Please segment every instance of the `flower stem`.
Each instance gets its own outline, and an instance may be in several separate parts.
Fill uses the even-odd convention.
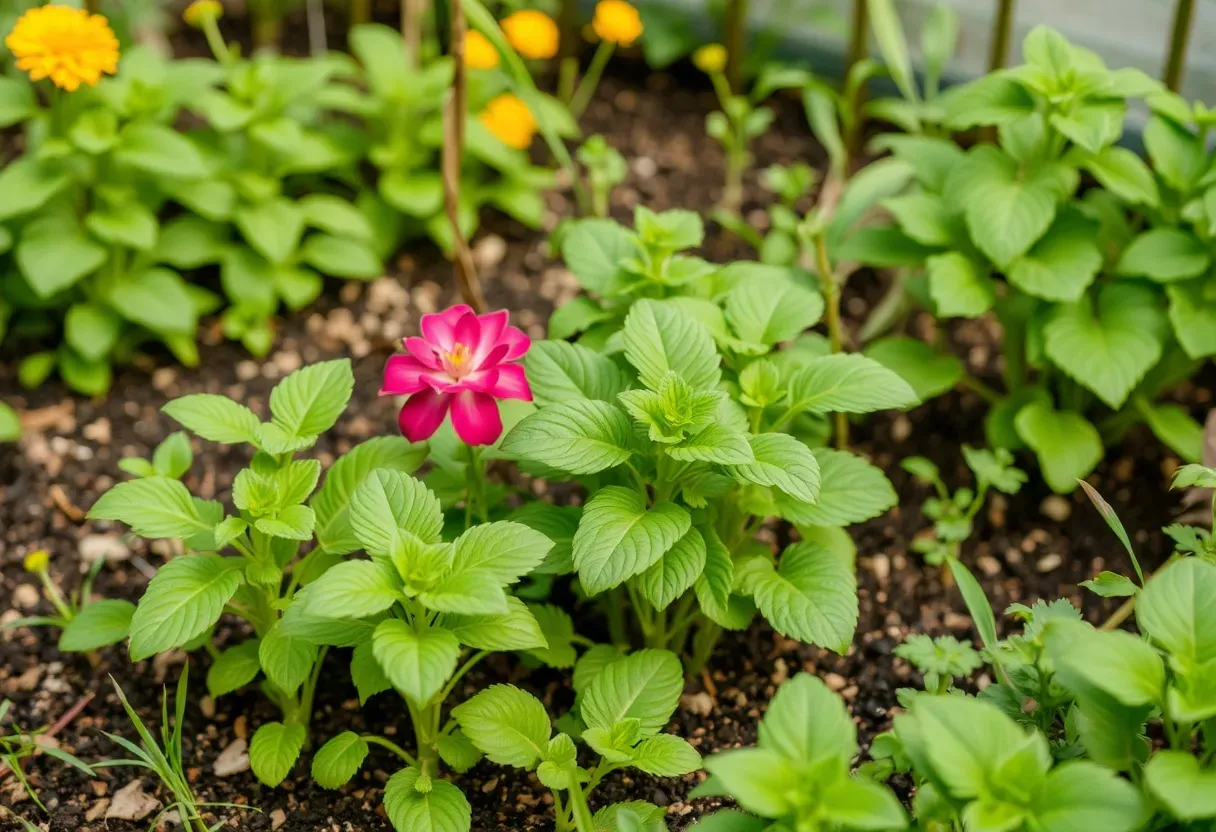
[[[824,234],[820,233],[815,236],[814,245],[816,260],[823,291],[826,298],[826,322],[832,354],[836,354],[842,352],[843,342],[841,316],[841,291],[831,267]],[[846,413],[836,412],[834,416],[836,448],[840,450],[847,450],[849,439],[849,427]]]
[[[573,116],[576,120],[583,114],[601,79],[605,68],[615,49],[615,43],[606,40],[601,42],[594,55],[587,72],[578,86],[570,102],[570,109]]]

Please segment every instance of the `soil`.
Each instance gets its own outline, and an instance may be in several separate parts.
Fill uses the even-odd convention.
[[[20,562],[33,549],[49,549],[55,579],[67,588],[79,583],[84,553],[106,548],[117,559],[103,570],[95,589],[104,596],[136,599],[172,547],[131,539],[111,524],[84,521],[83,512],[122,475],[115,463],[125,455],[145,456],[175,426],[158,411],[167,400],[191,392],[225,393],[264,413],[272,384],[299,365],[344,355],[353,358],[358,383],[348,412],[315,449],[325,462],[367,437],[395,431],[395,402],[376,397],[382,366],[402,336],[414,333],[419,316],[455,302],[449,265],[434,249],[421,247],[393,263],[390,275],[370,284],[332,284],[311,309],[281,321],[277,346],[266,360],[255,360],[208,325],[201,367],[187,370],[158,355],[117,372],[110,396],[89,400],[72,395],[57,381],[27,392],[16,385],[16,355],[0,359],[0,397],[23,410],[28,432],[19,445],[0,445],[0,608],[15,607],[5,619],[50,611]],[[961,598],[909,549],[910,540],[928,525],[917,506],[929,494],[898,468],[899,459],[916,453],[936,460],[954,485],[966,481],[958,445],[983,443],[983,404],[974,394],[954,392],[907,414],[878,414],[855,426],[854,447],[888,472],[900,495],[900,508],[851,529],[858,548],[860,623],[848,655],[840,656],[781,637],[762,623],[724,640],[711,666],[712,687],[691,679],[672,728],[706,753],[755,742],[755,724],[780,682],[801,670],[817,673],[848,702],[864,745],[889,726],[897,688],[917,684],[916,674],[891,651],[909,631],[974,637]],[[216,808],[227,829],[299,832],[388,832],[380,797],[395,760],[375,751],[356,781],[336,793],[318,789],[307,776],[307,755],[280,789],[263,789],[248,772],[221,779],[211,769],[220,752],[277,714],[253,687],[212,702],[200,694],[207,657],[196,656],[185,733],[189,775],[201,800],[258,807],[261,812]],[[708,211],[718,196],[724,160],[704,134],[704,117],[716,104],[690,77],[651,74],[619,63],[585,116],[587,133],[602,132],[630,161],[630,178],[614,196],[613,215],[628,221],[634,205]],[[994,498],[964,554],[999,612],[1012,602],[1068,596],[1095,622],[1113,607],[1076,586],[1104,568],[1127,569],[1126,556],[1099,516],[1080,496],[1054,497],[1034,478],[1018,496]],[[15,701],[15,724],[28,728],[52,723],[87,693],[96,696],[57,737],[64,747],[90,762],[122,753],[101,731],[134,737],[107,677],[112,673],[154,731],[159,724],[161,684],[175,681],[186,656],[176,653],[132,666],[121,649],[103,650],[96,668],[83,657],[59,654],[47,630],[14,630],[0,635],[0,694]],[[491,217],[474,242],[491,305],[511,309],[513,321],[540,338],[550,309],[576,293],[574,281],[547,253],[543,234]],[[1177,461],[1143,433],[1131,433],[1090,480],[1119,512],[1148,569],[1168,554],[1159,529],[1176,514],[1178,500],[1165,489]],[[105,769],[95,781],[44,756],[27,763],[28,774],[51,811],[48,819],[8,781],[0,781],[0,830],[19,828],[5,810],[54,830],[135,832],[148,824],[104,819],[104,806],[139,773],[132,769]],[[549,794],[533,777],[484,763],[455,780],[472,802],[474,831],[552,830]],[[321,741],[343,730],[372,730],[409,741],[408,721],[398,699],[382,694],[360,711],[340,650],[331,651],[318,698],[313,735]],[[703,775],[664,779],[616,773],[596,792],[595,803],[638,798],[666,806],[671,830],[684,829],[718,801],[685,798]],[[755,146],[756,166],[823,159],[795,102],[780,105],[777,124]],[[541,696],[556,716],[570,702],[567,678],[558,673],[522,671],[505,655],[471,674],[462,696],[489,682],[510,679]],[[220,453],[195,441],[196,461],[185,482],[196,495],[223,498],[247,455],[237,448]],[[978,322],[953,327],[950,341],[975,375],[994,376],[999,354],[998,333]],[[882,293],[883,278],[864,272],[847,289],[844,311],[854,327]],[[704,254],[716,260],[752,256],[731,236],[711,227]],[[1208,402],[1205,389],[1185,386],[1180,395],[1198,416]],[[551,223],[571,213],[567,193],[550,194]],[[746,187],[753,210],[769,201],[751,176]],[[927,337],[933,322],[917,318],[909,328]]]

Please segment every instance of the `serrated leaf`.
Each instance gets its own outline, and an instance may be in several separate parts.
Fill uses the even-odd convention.
[[[779,568],[766,570],[755,583],[753,594],[757,607],[778,632],[789,637],[829,648],[843,655],[851,642],[859,615],[855,579],[848,566],[831,552],[815,543],[803,542],[789,547],[782,556]]]
[[[207,673],[206,682],[209,695],[215,698],[228,694],[251,682],[261,670],[259,655],[259,639],[253,638],[225,650],[214,659]]]
[[[1145,231],[1132,240],[1120,257],[1116,270],[1118,274],[1133,277],[1146,277],[1155,281],[1165,283],[1194,278],[1206,272],[1211,265],[1212,257],[1205,244],[1192,234],[1179,228],[1162,227]]]
[[[792,340],[819,321],[824,309],[823,299],[820,295],[790,281],[752,281],[738,286],[727,295],[725,306],[726,319],[737,337],[746,342],[771,346],[780,342]]]
[[[446,614],[441,620],[443,628],[452,632],[462,644],[480,650],[504,651],[513,650],[542,650],[549,646],[539,622],[526,605],[519,598],[507,597],[507,612],[493,615]]]
[[[402,437],[382,436],[365,441],[341,457],[330,467],[320,490],[313,497],[310,503],[316,516],[315,535],[320,546],[331,554],[346,554],[360,548],[351,526],[349,513],[351,500],[356,489],[373,470],[382,469],[411,473],[417,469],[426,458],[427,448],[426,444],[412,444]]]
[[[846,526],[878,516],[896,504],[898,499],[893,487],[882,470],[853,454],[826,448],[812,450],[819,465],[821,483],[817,500],[812,504],[784,497],[780,492],[775,497],[776,506],[781,516],[800,526]]]
[[[645,498],[636,492],[619,486],[609,486],[601,489],[586,505],[581,522],[573,540],[573,558],[583,589],[590,596],[613,587],[651,567],[687,532],[691,525],[691,518],[686,511],[674,503],[662,502],[647,509]]]
[[[293,695],[309,676],[317,659],[317,648],[308,641],[291,635],[277,622],[261,640],[258,653],[260,665],[267,677],[275,686],[288,695]]]
[[[545,535],[523,524],[504,521],[476,525],[455,540],[452,572],[467,570],[483,570],[489,573],[502,585],[515,583],[542,562],[553,544]]]
[[[901,377],[877,362],[858,354],[841,353],[821,357],[813,360],[790,380],[787,408],[791,411],[823,414],[835,412],[864,413],[887,409],[901,409],[918,403],[915,393]]]
[[[203,517],[196,502],[182,483],[175,479],[159,476],[153,476],[117,484],[100,497],[89,512],[89,518],[121,521],[129,525],[135,534],[149,539],[168,538],[186,539],[212,530],[214,526]]]
[[[552,732],[550,719],[542,703],[532,695],[511,685],[500,684],[491,686],[460,705],[452,709],[452,714],[469,740],[493,762],[518,768],[532,768],[545,754]]]
[[[536,649],[530,649],[528,653],[548,666],[558,668],[570,668],[574,666],[578,656],[572,643],[575,637],[574,626],[570,616],[561,608],[551,604],[544,605],[534,604],[527,607],[537,624],[547,646]]]
[[[319,435],[332,427],[345,408],[353,390],[354,378],[349,359],[338,359],[310,365],[288,375],[271,392],[270,407],[274,423],[290,436],[299,438]]]
[[[623,337],[626,358],[638,371],[641,381],[647,388],[657,391],[668,372],[675,372],[696,390],[715,390],[720,378],[719,357],[712,338],[703,325],[676,306],[643,299],[632,306],[624,324]]]
[[[504,453],[576,474],[594,473],[623,464],[633,453],[633,432],[628,415],[620,408],[608,402],[585,400],[574,400],[544,408],[525,418],[504,438],[501,448]]]
[[[307,732],[303,725],[296,723],[285,724],[277,722],[262,724],[252,736],[249,749],[250,766],[259,781],[269,787],[276,787],[288,776],[299,756],[307,737]]]
[[[207,440],[226,444],[245,443],[256,444],[261,423],[250,409],[223,396],[208,394],[192,394],[175,399],[164,406],[162,411],[194,433]]]
[[[352,680],[355,685],[361,705],[366,704],[367,700],[377,694],[392,689],[392,684],[374,656],[373,644],[370,639],[358,644],[353,651],[350,666]]]
[[[372,561],[362,560],[352,560],[335,565],[310,585],[304,610],[308,614],[334,618],[361,618],[385,611],[404,598],[398,588],[381,567]]]
[[[585,399],[614,403],[618,394],[627,388],[628,382],[624,374],[612,360],[583,346],[563,341],[542,341],[533,344],[524,360],[528,379],[536,404],[541,407],[568,402],[573,399]]]
[[[86,605],[64,626],[59,638],[58,649],[62,652],[87,652],[120,642],[128,636],[131,622],[136,606],[127,601],[118,599],[103,599]]]
[[[469,832],[471,825],[471,807],[458,787],[444,780],[427,777],[427,789],[419,790],[421,775],[418,769],[410,767],[399,771],[390,778],[385,788],[384,805],[390,821],[399,832]]]
[[[683,691],[683,674],[679,660],[674,654],[664,650],[644,649],[609,664],[594,677],[580,698],[582,716],[589,727],[608,730],[623,719],[637,719],[643,736],[655,735],[667,725]]]
[[[686,462],[700,461],[722,465],[743,465],[754,461],[754,455],[747,435],[720,424],[711,424],[700,432],[676,444],[665,447],[664,452],[674,459]]]
[[[174,559],[162,566],[148,586],[131,620],[130,635],[130,652],[132,660],[137,661],[185,644],[207,631],[219,618],[225,605],[236,592],[242,581],[243,561],[238,558],[226,558],[215,555],[189,555]]]
[[[332,738],[318,750],[312,762],[311,773],[314,781],[324,789],[336,789],[342,787],[354,777],[369,752],[369,747],[366,741],[353,731],[346,731]]]
[[[1103,266],[1103,256],[1098,244],[1098,225],[1074,210],[1065,210],[1060,213],[1045,235],[1035,243],[1027,253],[1012,264],[1006,276],[1014,286],[1030,295],[1052,301],[1073,302],[1081,298]]]
[[[418,598],[427,609],[447,613],[464,613],[476,615],[504,615],[507,611],[507,596],[492,573],[480,569],[445,575],[428,589],[418,594]]]
[[[456,668],[461,646],[453,633],[435,627],[417,633],[405,622],[394,618],[380,622],[373,635],[373,652],[381,667],[396,689],[417,707],[425,706],[442,688]]]
[[[1166,327],[1165,316],[1158,307],[1153,292],[1146,287],[1127,283],[1114,283],[1103,286],[1098,295],[1096,312],[1088,297],[1076,304],[1057,308],[1044,328],[1044,346],[1047,356],[1063,371],[1115,409],[1121,407],[1134,387],[1161,358]]]
[[[379,469],[371,472],[354,491],[349,508],[350,520],[355,536],[366,551],[372,555],[386,555],[391,552],[403,529],[425,543],[430,544],[439,542],[443,525],[442,507],[438,499],[422,482],[400,471]]]
[[[866,347],[864,354],[896,373],[907,382],[920,401],[926,401],[950,390],[965,376],[965,369],[961,360],[954,355],[940,352],[919,339],[903,337],[890,337],[874,341]]]
[[[629,765],[652,775],[663,777],[673,777],[699,770],[702,763],[700,754],[685,739],[669,734],[660,734],[642,740],[633,750]]]
[[[657,609],[663,610],[692,587],[698,577],[704,570],[706,558],[706,544],[700,533],[695,527],[691,527],[659,560],[635,579],[639,590]]]
[[[440,736],[436,741],[437,750],[441,759],[457,773],[463,773],[471,769],[483,758],[482,754],[463,733],[459,728],[451,733]]]

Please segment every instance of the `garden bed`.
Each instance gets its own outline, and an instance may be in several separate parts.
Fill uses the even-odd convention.
[[[326,462],[366,438],[395,431],[395,403],[375,396],[384,363],[403,335],[415,333],[419,316],[456,302],[448,262],[428,246],[399,257],[387,277],[367,285],[331,283],[312,308],[281,321],[276,347],[265,361],[255,361],[211,326],[196,370],[156,362],[119,371],[110,396],[89,401],[69,394],[57,381],[32,392],[18,391],[11,356],[0,367],[0,396],[26,411],[27,435],[19,445],[0,445],[0,592],[24,616],[44,609],[21,559],[33,549],[49,549],[56,578],[71,587],[86,553],[104,552],[119,559],[103,570],[96,589],[106,596],[136,600],[166,549],[126,538],[118,525],[83,521],[83,514],[120,475],[115,462],[125,455],[144,456],[175,427],[157,411],[171,398],[195,392],[224,393],[262,413],[273,383],[301,365],[341,356],[354,357],[356,391],[344,418],[317,444],[316,455]],[[781,637],[758,620],[748,632],[726,636],[705,677],[689,679],[676,719],[679,733],[705,754],[755,741],[755,724],[780,682],[801,670],[813,671],[846,699],[864,745],[890,724],[898,687],[914,685],[916,673],[891,651],[911,631],[973,639],[972,623],[957,593],[908,546],[929,523],[917,508],[927,491],[898,468],[900,459],[917,453],[935,460],[952,483],[965,471],[957,451],[961,443],[983,444],[982,403],[973,394],[953,392],[906,414],[877,415],[858,427],[852,446],[889,474],[900,496],[899,508],[854,528],[861,615],[851,650],[844,657]],[[963,554],[999,612],[1011,602],[1063,596],[1079,603],[1089,621],[1100,621],[1116,601],[1087,596],[1075,585],[1103,570],[1127,567],[1114,537],[1081,495],[1054,497],[1036,476],[1016,497],[995,497]],[[583,121],[587,133],[602,132],[630,161],[630,177],[614,194],[613,216],[627,220],[635,204],[709,212],[718,196],[723,164],[719,149],[704,140],[704,118],[714,105],[712,94],[673,76],[638,73],[608,78]],[[218,755],[275,713],[253,687],[213,702],[201,698],[206,658],[195,659],[186,727],[188,770],[199,800],[255,806],[261,813],[216,809],[235,830],[390,830],[378,797],[393,761],[373,756],[365,772],[337,793],[311,783],[303,759],[281,789],[263,789],[248,771],[220,779],[212,770]],[[99,732],[133,733],[106,678],[112,673],[150,725],[159,725],[160,685],[176,679],[184,653],[130,665],[122,648],[104,650],[99,665],[57,653],[50,630],[5,632],[0,638],[0,695],[15,700],[15,724],[32,727],[53,722],[87,693],[96,696],[57,738],[86,762],[111,756],[119,749]],[[547,257],[543,236],[501,219],[485,227],[473,244],[492,306],[510,309],[513,322],[540,339],[550,310],[578,289],[564,268]],[[1122,517],[1148,569],[1168,556],[1163,537],[1147,534],[1170,522],[1178,501],[1164,489],[1176,461],[1144,432],[1132,432],[1090,479]],[[133,831],[146,825],[105,819],[101,805],[135,777],[131,769],[110,769],[95,781],[42,756],[27,768],[50,812],[51,829]],[[474,831],[551,829],[549,793],[529,775],[484,763],[456,779],[472,804]],[[347,728],[408,737],[408,720],[398,699],[381,695],[361,711],[337,650],[322,677],[313,725],[320,742]],[[606,781],[595,801],[642,799],[667,807],[669,827],[681,830],[720,800],[686,798],[703,773],[670,780],[617,772]],[[468,692],[507,679],[541,697],[555,717],[571,702],[566,675],[544,670],[528,674],[506,655],[496,657],[462,682]],[[755,144],[756,166],[823,159],[796,105],[780,106],[777,125]],[[210,500],[227,494],[234,474],[249,459],[237,449],[200,455],[186,481],[193,493]],[[953,340],[974,376],[992,376],[999,351],[994,329],[979,321],[954,325]],[[852,281],[844,297],[845,321],[855,326],[881,294],[885,278],[867,273]],[[702,254],[715,262],[745,256],[737,240],[712,226]],[[15,802],[10,778],[0,794],[0,805],[34,822],[46,820],[29,801]],[[561,192],[548,195],[551,218],[570,215],[568,196]],[[1199,388],[1183,387],[1193,412],[1203,409]],[[772,525],[764,532],[784,541],[788,529]],[[747,194],[762,205],[757,184],[750,180]],[[584,615],[579,627],[602,626]]]

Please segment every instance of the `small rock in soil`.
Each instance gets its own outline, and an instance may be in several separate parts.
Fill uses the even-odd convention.
[[[1068,519],[1071,514],[1071,506],[1067,499],[1059,495],[1051,495],[1044,499],[1040,507],[1041,512],[1049,518],[1057,522],[1063,522]]]
[[[33,609],[39,603],[40,595],[37,589],[32,584],[20,584],[13,590],[12,601],[14,607],[19,609],[28,610]]]
[[[110,805],[110,798],[102,798],[93,804],[86,813],[85,818],[88,821],[94,821],[102,817],[108,809]]]
[[[1052,553],[1046,555],[1039,560],[1036,565],[1036,570],[1041,573],[1048,573],[1060,567],[1063,561],[1062,557],[1058,554]]]
[[[137,779],[129,783],[116,793],[105,814],[105,819],[114,819],[134,821],[141,820],[160,808],[160,801],[144,791],[142,781]]]
[[[270,813],[271,827],[272,832],[281,828],[286,822],[286,812],[282,809],[276,809]]]
[[[710,715],[714,708],[714,699],[706,692],[697,692],[699,693],[685,694],[680,697],[680,704],[682,709],[703,717]]]
[[[227,746],[216,759],[213,769],[217,777],[227,777],[248,771],[250,766],[247,743],[244,739],[237,739]]]
[[[84,537],[79,544],[79,554],[85,562],[91,564],[100,560],[111,562],[117,562],[127,560],[131,555],[131,549],[116,536],[97,534],[92,534]]]

